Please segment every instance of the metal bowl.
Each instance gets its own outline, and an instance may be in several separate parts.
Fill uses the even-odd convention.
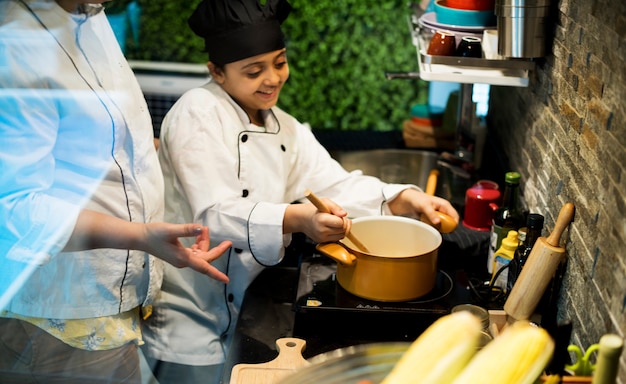
[[[359,345],[335,350],[315,356],[308,360],[312,364],[301,369],[283,379],[279,384],[357,384],[363,380],[376,384],[380,383],[384,379],[411,344],[407,342],[385,342]]]

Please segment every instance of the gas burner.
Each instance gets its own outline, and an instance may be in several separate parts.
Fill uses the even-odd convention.
[[[406,302],[410,304],[426,303],[439,300],[445,297],[452,292],[453,286],[453,281],[451,276],[446,272],[439,269],[436,280],[436,284],[432,291],[426,295],[414,300]]]
[[[452,306],[459,301],[467,302],[466,298],[459,298],[455,288],[455,280],[449,272],[438,270],[435,286],[430,293],[415,300],[403,302],[384,302],[365,299],[352,294],[339,285],[336,279],[336,262],[329,258],[321,256],[314,257],[301,261],[299,280],[295,305],[296,312],[328,311],[358,311],[365,312],[378,311],[408,313],[432,313],[441,315],[449,312]]]
[[[341,287],[336,280],[336,261],[315,252],[313,255],[303,256],[300,262],[299,277],[293,308],[295,312],[293,335],[307,340],[307,348],[318,353],[347,346],[370,342],[391,341],[413,341],[431,324],[439,318],[449,313],[455,305],[467,303],[474,304],[467,275],[463,270],[439,270],[434,288],[430,293],[416,300],[404,302],[383,302],[364,299],[350,293]]]

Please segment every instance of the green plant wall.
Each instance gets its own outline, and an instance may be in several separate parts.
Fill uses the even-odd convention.
[[[372,1],[368,0],[290,0],[293,10],[283,27],[287,40],[290,79],[282,91],[279,106],[303,122],[309,122],[314,129],[389,131],[401,129],[402,122],[409,117],[410,106],[427,99],[427,83],[417,80],[387,80],[384,75],[385,71],[417,71],[416,51],[411,42],[408,23],[409,9],[405,1],[395,0]],[[140,41],[138,47],[128,42],[127,55],[129,59],[142,60],[204,63],[207,59],[202,40],[191,33],[186,20],[199,1],[185,1],[163,0],[157,1],[139,0],[142,10]]]

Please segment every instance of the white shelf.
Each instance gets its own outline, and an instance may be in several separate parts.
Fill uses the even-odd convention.
[[[529,71],[534,68],[535,63],[527,60],[494,60],[447,56],[429,56],[422,47],[426,46],[422,38],[418,37],[414,39],[416,43],[420,77],[427,81],[436,81],[453,82],[469,84],[484,84],[508,86],[527,87],[529,82]]]
[[[415,13],[409,20],[409,25],[412,41],[417,50],[417,59],[419,66],[419,77],[427,81],[439,81],[469,84],[484,84],[508,86],[527,87],[529,82],[529,71],[534,69],[536,62],[526,59],[495,59],[472,58],[449,56],[434,56],[426,54],[428,43],[425,39],[425,35],[430,36],[432,32],[419,23],[419,16]]]

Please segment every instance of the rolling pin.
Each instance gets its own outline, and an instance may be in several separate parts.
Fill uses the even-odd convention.
[[[543,294],[565,255],[565,248],[559,245],[561,235],[573,219],[575,208],[572,203],[566,203],[561,209],[555,224],[555,228],[547,238],[543,237],[538,238],[527,260],[504,305],[504,309],[510,320],[528,320],[533,314]]]

